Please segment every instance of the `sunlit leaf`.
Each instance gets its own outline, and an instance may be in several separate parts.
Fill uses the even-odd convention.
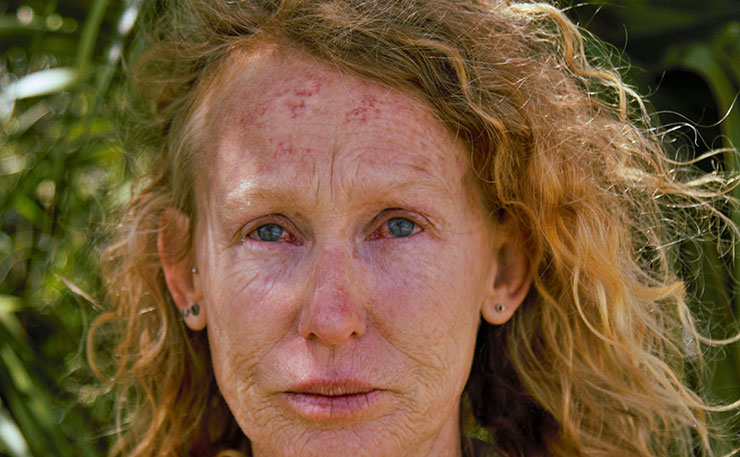
[[[69,68],[55,68],[32,73],[21,78],[2,89],[0,93],[0,118],[8,118],[12,113],[13,105],[16,100],[50,94],[61,91],[69,87],[77,81],[78,73],[75,69]]]
[[[18,426],[4,408],[2,408],[2,404],[0,401],[0,442],[3,443],[10,453],[12,457],[31,457],[28,445],[21,432]]]

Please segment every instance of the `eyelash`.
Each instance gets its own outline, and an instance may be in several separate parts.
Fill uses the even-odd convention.
[[[422,226],[415,218],[405,213],[399,214],[393,211],[383,217],[383,221],[378,228],[369,235],[368,239],[372,240],[376,240],[384,238],[394,239],[409,238],[423,231]],[[389,223],[396,219],[407,220],[413,224],[412,232],[408,235],[401,237],[393,237],[390,233]],[[381,232],[385,232],[385,236],[381,236]]]
[[[273,223],[267,223],[269,224],[264,224],[258,227],[246,236],[257,241],[268,242],[280,242],[281,240],[284,242],[294,243],[297,241],[296,237],[283,227],[279,224]],[[273,226],[278,228],[284,232],[281,235],[277,240],[271,241],[264,240],[260,238],[258,233],[261,228]],[[284,240],[283,238],[288,238]]]
[[[241,231],[240,240],[243,243],[249,241],[254,241],[260,243],[283,243],[300,244],[297,237],[292,233],[296,231],[285,217],[281,215],[273,215],[259,220],[257,223],[251,224]],[[257,233],[259,229],[271,225],[276,226],[283,230],[283,235],[280,240],[272,241],[266,241],[259,238]]]
[[[417,218],[405,212],[398,210],[385,210],[379,214],[376,220],[382,218],[382,222],[367,238],[373,241],[385,238],[394,239],[408,238],[424,231],[422,224],[418,222]],[[292,225],[281,219],[285,219],[281,216],[266,219],[259,222],[259,225],[250,224],[254,229],[248,228],[242,232],[241,241],[244,242],[250,240],[261,243],[283,243],[300,244],[297,237],[291,233],[292,231],[285,226]],[[401,219],[406,220],[412,223],[413,227],[410,234],[402,237],[395,237],[390,235],[388,225],[393,219]],[[276,226],[283,230],[283,236],[279,239],[275,241],[268,241],[260,239],[258,233],[258,229],[271,225]],[[381,232],[386,232],[383,237]],[[287,236],[287,239],[282,239]]]

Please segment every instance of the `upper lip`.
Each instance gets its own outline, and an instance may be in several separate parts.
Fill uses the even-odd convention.
[[[331,379],[329,380],[312,380],[300,382],[286,391],[290,393],[327,396],[331,396],[354,395],[368,393],[378,389],[373,387],[368,383],[352,379]]]

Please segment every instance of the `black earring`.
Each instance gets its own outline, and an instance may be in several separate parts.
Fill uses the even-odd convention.
[[[200,307],[198,303],[194,303],[190,308],[183,309],[181,312],[182,318],[187,318],[191,313],[194,317],[198,315],[200,311]]]

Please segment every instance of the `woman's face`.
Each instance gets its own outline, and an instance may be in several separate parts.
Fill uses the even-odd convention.
[[[268,53],[233,62],[229,79],[208,98],[205,143],[198,162],[196,249],[198,271],[187,299],[201,304],[203,322],[207,322],[213,365],[219,388],[239,424],[252,443],[254,456],[356,456],[457,455],[459,451],[459,403],[470,369],[481,310],[500,294],[502,238],[488,221],[470,175],[466,148],[418,99],[306,58]]]

